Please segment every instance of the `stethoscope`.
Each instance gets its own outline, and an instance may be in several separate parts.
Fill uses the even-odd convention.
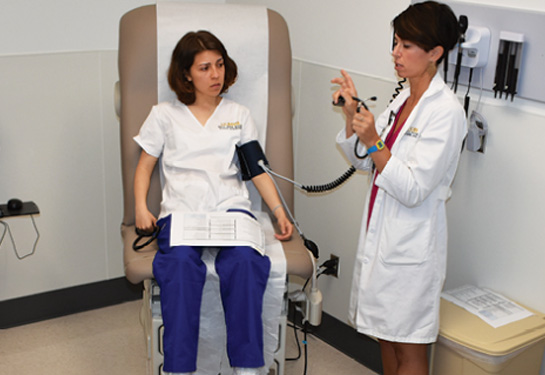
[[[156,239],[159,233],[160,229],[158,226],[154,226],[152,231],[145,231],[138,228],[135,228],[135,229],[137,236],[132,246],[134,251],[137,251],[147,246]],[[146,237],[148,239],[142,243],[139,242]]]

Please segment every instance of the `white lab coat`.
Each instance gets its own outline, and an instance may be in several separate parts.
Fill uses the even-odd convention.
[[[446,270],[447,230],[445,203],[450,195],[450,186],[454,177],[467,128],[464,111],[456,97],[437,74],[404,125],[391,151],[392,156],[383,170],[376,178],[376,183],[379,188],[374,205],[374,211],[367,228],[369,199],[368,195],[364,212],[355,265],[349,313],[349,319],[359,332],[389,341],[415,343],[429,343],[437,340],[440,297]],[[406,88],[376,120],[377,132],[385,139],[393,124],[393,116],[411,93]],[[368,170],[373,166],[371,157],[361,160],[354,157],[355,135],[347,139],[343,129],[338,135],[337,142],[356,168]],[[365,154],[365,148],[360,144],[359,155]]]

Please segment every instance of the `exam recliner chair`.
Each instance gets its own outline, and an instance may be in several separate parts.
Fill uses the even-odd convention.
[[[120,22],[119,57],[119,81],[117,88],[119,107],[124,208],[121,230],[122,235],[125,273],[128,280],[134,284],[144,282],[144,305],[142,311],[142,320],[145,331],[148,349],[149,374],[160,374],[162,360],[161,351],[161,325],[158,290],[153,281],[152,262],[157,250],[155,241],[136,253],[131,246],[136,238],[133,183],[134,174],[141,150],[133,139],[153,106],[158,103],[156,5],[150,5],[132,10],[123,16]],[[269,32],[269,68],[267,133],[265,149],[270,165],[276,172],[291,178],[293,174],[293,167],[291,93],[291,51],[287,26],[283,18],[276,12],[267,9]],[[291,241],[282,242],[287,264],[287,275],[295,275],[305,279],[310,277],[314,269],[313,262],[299,235],[295,232]],[[158,215],[161,198],[161,190],[158,170],[153,173],[147,205],[154,214]],[[277,375],[284,375],[284,347],[286,323],[286,317],[283,315],[279,329],[279,344],[275,356],[276,367],[273,372]],[[289,208],[293,211],[293,186],[285,182],[277,182]]]

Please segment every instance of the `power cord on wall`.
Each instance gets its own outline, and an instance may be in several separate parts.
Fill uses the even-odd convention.
[[[329,275],[334,275],[337,273],[339,262],[339,258],[334,258],[336,259],[330,259],[322,263],[319,267],[318,274],[317,272],[317,277],[321,276],[322,274]]]

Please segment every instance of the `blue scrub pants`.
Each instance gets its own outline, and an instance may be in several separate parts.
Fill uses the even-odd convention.
[[[203,247],[181,246],[170,247],[170,238],[171,216],[159,220],[157,224],[161,229],[158,238],[159,249],[153,262],[153,273],[161,290],[161,304],[164,329],[163,343],[164,355],[164,372],[196,372],[200,314],[203,289],[206,277],[206,267],[201,258]],[[215,267],[220,280],[220,289],[227,330],[227,351],[232,367],[256,368],[264,366],[262,310],[264,294],[271,266],[269,258],[246,246],[223,247],[216,257]]]

